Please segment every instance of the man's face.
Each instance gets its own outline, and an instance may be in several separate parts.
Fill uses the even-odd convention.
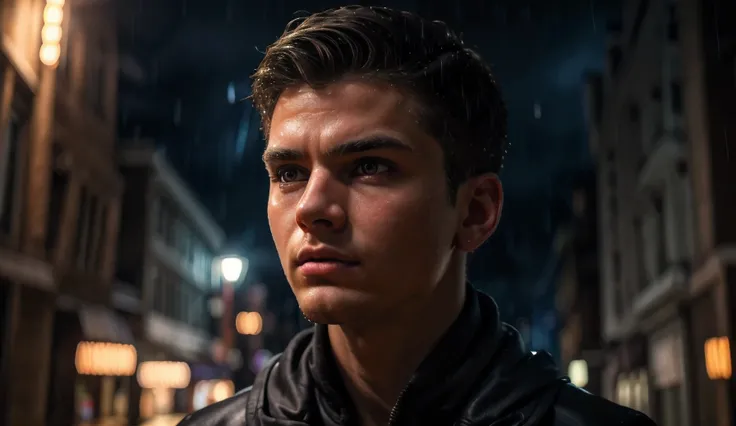
[[[428,136],[419,124],[411,99],[389,86],[365,82],[342,81],[317,91],[305,86],[284,91],[275,108],[264,159],[271,178],[268,212],[269,224],[284,271],[305,316],[318,323],[337,324],[361,323],[383,318],[402,304],[430,294],[447,269],[458,225],[458,210],[449,200],[442,151],[438,142]]]

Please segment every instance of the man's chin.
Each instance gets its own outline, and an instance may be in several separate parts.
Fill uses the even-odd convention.
[[[356,291],[332,287],[315,287],[302,290],[297,296],[299,306],[306,319],[314,323],[328,325],[341,325],[364,322],[374,309],[370,309],[370,296]]]

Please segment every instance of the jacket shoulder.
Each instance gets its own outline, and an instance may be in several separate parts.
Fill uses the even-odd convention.
[[[246,408],[251,388],[249,387],[229,398],[204,408],[188,415],[178,423],[178,426],[242,426],[246,424]]]
[[[553,426],[657,426],[654,422],[643,413],[622,406],[598,396],[592,394],[571,384],[567,384],[561,389],[554,407],[554,419]]]

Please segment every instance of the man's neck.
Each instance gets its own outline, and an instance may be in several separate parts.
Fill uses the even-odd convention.
[[[369,327],[352,328],[344,325],[330,325],[328,329],[329,339],[345,384],[361,419],[361,425],[386,424],[392,408],[418,367],[458,316],[462,308],[466,294],[463,267],[454,272],[451,268],[432,294],[426,299],[418,301],[388,321]]]

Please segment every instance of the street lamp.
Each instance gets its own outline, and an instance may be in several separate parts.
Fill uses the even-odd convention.
[[[220,280],[222,288],[221,331],[224,352],[228,358],[234,342],[234,298],[235,290],[244,280],[247,274],[249,267],[249,263],[248,259],[242,256],[231,254],[227,254],[215,258],[213,262],[213,274],[215,278]]]
[[[242,257],[229,255],[220,258],[220,268],[222,277],[224,281],[233,284],[241,282],[245,278],[245,274],[247,274],[248,264],[248,260]]]
[[[43,64],[54,68],[58,63],[61,52],[62,26],[64,15],[63,9],[65,0],[47,0],[43,13],[42,44],[39,53],[39,58]]]

